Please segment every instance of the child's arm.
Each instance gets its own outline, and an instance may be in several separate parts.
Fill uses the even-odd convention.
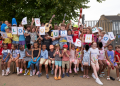
[[[62,56],[59,50],[59,57],[63,57]]]
[[[118,55],[116,55],[117,59],[119,62],[120,64],[120,60]],[[116,59],[114,56],[114,61],[115,63]],[[114,55],[115,55],[115,54],[114,53]]]
[[[3,54],[2,55],[1,59],[2,58],[1,62],[2,60],[3,62]]]
[[[40,47],[39,50],[39,52],[37,58],[35,60],[36,62],[39,57],[41,52],[41,51]]]
[[[8,54],[4,60],[5,62],[6,60],[10,54],[9,52]]]
[[[69,24],[68,22],[66,29],[67,31],[69,28],[70,22]]]
[[[67,57],[71,56],[66,52],[68,51],[65,52]]]
[[[94,42],[94,35],[92,38],[92,42]]]
[[[33,48],[32,50],[32,58],[34,62],[33,53]]]
[[[113,43],[111,42],[115,40],[114,39],[112,40],[107,42],[107,44],[103,47],[106,48],[109,44]]]
[[[47,62],[48,56],[48,52],[47,50],[45,56],[46,54],[45,59],[45,60],[43,64],[45,64],[46,60]]]
[[[17,58],[16,56],[15,61],[18,59],[19,59],[20,54],[17,54]]]
[[[32,17],[31,28],[32,28],[34,22],[35,22],[33,18]]]
[[[56,49],[53,55],[55,58],[56,53]]]
[[[113,64],[108,57],[107,51],[105,51],[106,59],[109,61],[112,66],[113,66]]]
[[[69,42],[69,51],[71,51],[71,42]]]
[[[84,54],[83,49],[82,51],[82,55],[81,62],[82,62]]]

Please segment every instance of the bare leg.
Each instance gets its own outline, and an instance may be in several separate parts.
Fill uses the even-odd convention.
[[[61,77],[61,65],[59,68],[59,77]]]
[[[46,73],[47,75],[48,73],[48,65],[45,65]]]
[[[116,64],[115,69],[116,67],[116,76],[119,77],[119,68]]]
[[[57,77],[57,75],[58,65],[56,65],[55,72],[55,77]]]

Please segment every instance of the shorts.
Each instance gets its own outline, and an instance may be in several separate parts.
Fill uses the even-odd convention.
[[[19,41],[12,41],[13,44],[19,44]]]
[[[54,63],[56,62],[49,59],[49,62],[50,60],[53,65]]]
[[[13,44],[8,44],[8,45],[7,49],[11,49],[11,45]]]
[[[74,62],[72,63],[77,64],[77,59],[70,59],[70,62]]]
[[[67,67],[68,70],[69,68],[69,61],[62,61],[62,68],[65,68],[65,64]]]
[[[46,65],[48,65],[48,58],[47,60],[45,59],[43,58],[40,59],[40,64],[43,64],[45,60],[46,60],[45,64]]]
[[[55,66],[58,66],[56,65],[61,66],[62,66],[62,61],[55,61]]]
[[[60,48],[61,49],[63,49],[63,45],[67,44],[67,42],[59,42]]]
[[[21,45],[25,45],[25,41],[19,41],[20,46]]]
[[[25,56],[24,61],[31,61],[32,58],[30,57],[26,57]]]

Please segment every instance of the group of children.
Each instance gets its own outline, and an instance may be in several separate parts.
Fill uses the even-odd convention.
[[[98,84],[102,85],[104,84],[100,81],[99,77],[104,77],[105,75],[104,71],[106,67],[108,68],[107,75],[107,80],[110,80],[110,70],[116,68],[116,70],[117,80],[120,81],[119,74],[120,54],[120,46],[116,44],[115,50],[116,48],[115,52],[113,49],[113,45],[110,43],[115,40],[108,41],[108,43],[104,43],[102,40],[105,34],[105,31],[102,31],[102,27],[94,27],[99,31],[95,33],[92,33],[92,28],[81,25],[74,25],[73,27],[69,27],[70,25],[71,24],[65,25],[65,23],[61,23],[59,27],[59,29],[57,25],[54,26],[54,30],[67,30],[67,32],[68,36],[72,36],[73,40],[73,43],[69,42],[67,42],[67,38],[59,36],[55,38],[53,37],[53,33],[51,30],[51,35],[50,37],[50,32],[45,34],[44,36],[39,35],[39,31],[38,27],[33,26],[34,20],[32,20],[31,26],[27,26],[27,29],[24,28],[24,34],[22,35],[12,35],[10,27],[8,25],[8,21],[7,23],[5,22],[7,26],[4,28],[6,33],[7,33],[8,38],[3,38],[0,34],[0,55],[2,55],[1,65],[2,71],[2,76],[7,75],[10,73],[10,68],[11,62],[16,62],[17,74],[18,75],[22,73],[24,68],[25,70],[24,76],[25,75],[29,72],[28,68],[30,68],[30,76],[37,75],[40,77],[42,76],[42,65],[45,65],[46,76],[47,80],[49,78],[48,71],[48,65],[50,66],[51,70],[51,74],[54,74],[54,79],[56,80],[60,80],[60,79],[65,77],[65,75],[69,77],[69,73],[73,72],[78,73],[80,68],[79,65],[81,65],[81,71],[83,71],[83,78],[87,78],[88,79],[90,78],[88,73],[89,69],[89,66],[91,66],[93,70],[92,76],[96,81]],[[85,40],[86,34],[92,34],[92,42],[90,43],[86,43]],[[82,47],[75,46],[76,39],[80,39],[82,43]],[[15,18],[13,18],[12,26],[17,26],[17,24]],[[19,27],[24,27],[24,26],[20,24]],[[73,71],[72,69],[72,65],[74,65]],[[26,44],[27,48],[25,50],[25,46]],[[59,69],[59,75],[57,75],[58,71]],[[45,24],[41,24],[42,27]],[[35,64],[36,68],[34,66]]]

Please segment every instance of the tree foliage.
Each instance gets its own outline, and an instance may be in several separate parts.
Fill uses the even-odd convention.
[[[74,19],[78,17],[80,15],[74,10],[77,10],[81,8],[86,8],[90,7],[85,5],[91,1],[89,0],[0,0],[0,21],[2,21],[9,20],[7,21],[11,22],[12,18],[15,17],[17,21],[17,22],[21,22],[22,18],[27,16],[29,23],[32,17],[35,18],[40,18],[41,22],[45,22],[44,23],[49,21],[52,15],[55,14],[55,18],[53,19],[53,23],[58,23],[62,22],[65,12],[66,14],[67,15],[65,19],[68,20],[72,19],[73,17]],[[105,0],[96,0],[99,2],[103,1]]]

